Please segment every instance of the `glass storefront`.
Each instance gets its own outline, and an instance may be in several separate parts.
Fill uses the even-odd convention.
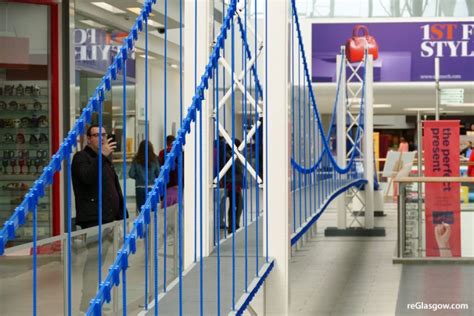
[[[113,60],[127,33],[102,25],[101,28],[92,28],[83,22],[88,21],[89,25],[91,20],[86,20],[79,15],[76,15],[76,21],[74,33],[74,40],[76,96],[76,107],[75,114],[78,118],[82,110],[87,104],[91,95],[99,84],[102,77]],[[121,158],[121,153],[124,148],[130,153],[133,152],[134,146],[133,141],[135,137],[133,137],[136,123],[135,88],[135,54],[131,53],[127,62],[126,95],[127,112],[126,114],[127,134],[127,143],[123,147],[122,140],[123,122],[122,118],[123,98],[123,78],[120,72],[117,77],[117,80],[113,81],[111,91],[106,93],[104,104],[104,112],[103,123],[107,130],[107,134],[114,135],[118,143],[117,151],[113,154]],[[98,123],[96,118],[93,117],[92,123]]]
[[[54,67],[56,65],[52,51],[58,36],[53,35],[51,23],[54,18],[51,7],[47,5],[12,3],[0,3],[0,89],[0,143],[1,147],[0,184],[0,227],[12,215],[15,209],[23,200],[25,195],[48,163],[55,146],[54,141],[58,139],[57,121],[58,109],[54,101],[58,90]],[[53,187],[47,187],[45,196],[38,202],[38,240],[53,235]],[[31,241],[33,233],[32,217],[30,212],[26,224],[17,230],[17,237],[8,245],[14,245]]]

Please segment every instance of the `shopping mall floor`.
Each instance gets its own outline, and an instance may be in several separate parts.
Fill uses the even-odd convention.
[[[290,303],[290,315],[312,316],[343,315],[353,316],[362,315],[384,316],[397,315],[474,315],[474,264],[393,264],[392,261],[396,247],[397,216],[395,203],[385,203],[385,217],[376,217],[376,226],[385,227],[387,237],[324,237],[324,229],[328,226],[334,226],[336,222],[336,209],[328,209],[318,222],[317,235],[306,242],[304,246],[293,252],[290,267],[291,294]],[[448,304],[463,303],[468,304],[469,310],[409,310],[406,304],[415,304],[419,302],[430,304],[450,303]]]
[[[406,315],[474,315],[474,264],[392,264],[396,243],[396,203],[385,203],[385,217],[376,217],[376,226],[385,227],[387,233],[386,237],[324,237],[324,228],[336,224],[336,210],[330,207],[318,221],[317,232],[296,250],[293,250],[290,267],[290,315],[314,316],[365,315],[373,316]],[[6,304],[0,304],[0,315],[31,315],[31,263],[19,265],[18,261],[12,261],[13,265],[2,266],[2,274],[6,279],[0,282],[0,295]],[[41,312],[38,314],[62,315],[62,278],[63,268],[59,259],[41,267],[39,284],[38,301]],[[143,295],[143,268],[142,249],[137,249],[137,255],[131,258],[128,285],[129,315],[136,315],[142,302],[139,298]],[[74,310],[73,314],[77,314],[81,297],[86,284],[95,284],[84,279],[86,257],[87,251],[78,251],[73,272],[73,300]],[[422,302],[427,304],[456,303],[469,304],[470,310],[409,310],[407,305]],[[252,305],[258,313],[261,306],[261,295],[257,295]],[[114,258],[110,250],[105,266],[109,265]],[[109,306],[105,308],[110,312],[104,314],[111,315]]]

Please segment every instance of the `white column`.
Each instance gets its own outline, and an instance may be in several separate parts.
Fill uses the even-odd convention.
[[[205,100],[209,100],[206,92],[205,99],[202,103],[202,125],[196,131],[196,124],[192,123],[191,132],[186,137],[184,168],[184,269],[194,262],[194,237],[195,227],[194,223],[195,205],[197,214],[196,233],[197,240],[196,257],[199,261],[200,251],[200,189],[199,182],[203,185],[202,194],[203,226],[203,256],[207,256],[209,252],[210,236],[209,221],[212,203],[209,198],[209,184],[213,182],[209,175],[212,170],[210,166],[211,160],[212,141],[208,140],[211,139],[208,107],[212,106]],[[209,7],[209,0],[197,0],[197,8],[194,0],[186,0],[184,14],[184,48],[184,85],[183,116],[187,114],[187,110],[191,104],[192,98],[195,93],[195,88],[199,83],[208,61],[210,39],[208,26],[210,22]],[[197,60],[196,84],[194,79],[195,59],[195,37],[194,16],[196,8],[198,14],[197,31]],[[200,128],[202,128],[203,162],[202,179],[200,172],[200,164],[199,160],[200,150],[199,144]],[[197,194],[195,199],[195,148],[197,148],[196,190]],[[193,141],[197,132],[197,144]],[[196,122],[199,122],[199,112],[196,117]]]
[[[264,239],[264,243],[268,239],[268,248],[269,256],[275,259],[275,266],[265,283],[265,309],[267,313],[278,315],[288,315],[289,297],[289,272],[290,238],[289,216],[290,208],[290,193],[289,189],[290,173],[290,145],[289,138],[291,127],[289,104],[289,73],[287,65],[289,64],[289,53],[287,48],[289,43],[289,17],[290,11],[289,0],[273,0],[268,2],[268,37],[265,43],[268,52],[267,61],[268,65],[266,81],[267,85],[267,92],[268,118],[263,121],[268,123],[268,135],[264,138],[264,148],[267,148],[265,142],[268,142],[268,168],[267,182],[269,198],[268,203],[265,207],[268,211],[268,235]]]
[[[374,157],[373,134],[373,55],[368,55],[366,74],[365,98],[364,127],[363,149],[364,161],[364,178],[368,181],[365,187],[365,228],[370,229],[374,228]]]
[[[345,67],[346,61],[343,48],[340,55],[337,56],[337,64],[336,68],[337,78],[337,82],[341,81],[341,86],[339,87],[339,91],[337,109],[337,162],[339,166],[344,167],[346,166],[346,141],[347,137],[346,116],[347,105],[346,92],[346,76]],[[345,199],[346,201],[346,193],[342,193],[337,199],[337,225],[338,229],[345,229],[347,225],[346,206]],[[344,68],[341,73],[339,71],[342,63]]]

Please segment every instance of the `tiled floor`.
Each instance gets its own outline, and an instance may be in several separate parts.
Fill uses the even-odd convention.
[[[374,225],[385,227],[387,236],[371,238],[351,237],[324,237],[324,228],[336,225],[336,210],[330,207],[319,220],[317,234],[308,241],[299,249],[293,251],[290,268],[291,295],[290,302],[290,315],[338,316],[343,315],[375,315],[379,316],[400,315],[474,315],[474,265],[409,265],[393,264],[392,260],[396,245],[396,205],[388,202],[385,206],[386,217],[377,217]],[[431,303],[469,303],[470,310],[465,311],[440,310],[435,311],[408,310],[407,305],[418,302]]]

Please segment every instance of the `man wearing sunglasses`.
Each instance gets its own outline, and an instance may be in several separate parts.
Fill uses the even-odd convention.
[[[76,224],[82,228],[86,228],[98,225],[98,194],[99,188],[98,184],[99,148],[99,140],[102,139],[102,152],[100,156],[102,160],[102,224],[118,220],[123,219],[123,196],[118,177],[114,169],[111,159],[111,155],[116,148],[117,144],[112,138],[108,138],[104,128],[102,126],[102,135],[99,134],[100,128],[98,125],[91,125],[87,130],[87,146],[81,151],[77,152],[74,156],[71,167],[72,171],[72,180],[75,197],[76,207]]]

